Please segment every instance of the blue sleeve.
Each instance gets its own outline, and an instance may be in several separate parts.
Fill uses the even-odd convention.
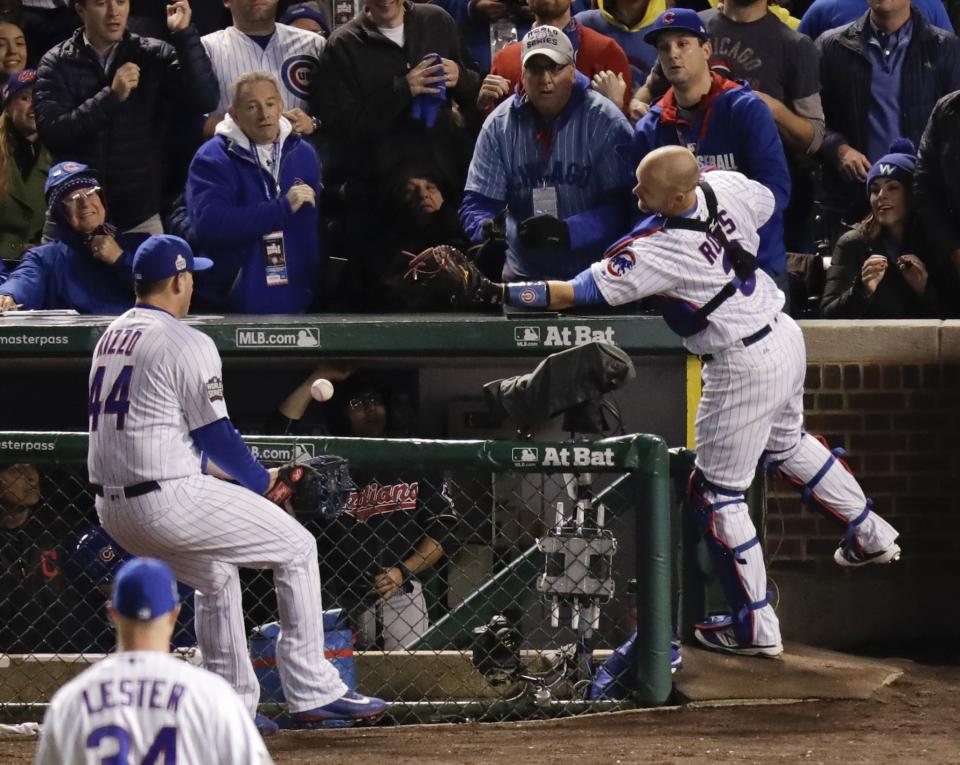
[[[626,226],[625,204],[621,201],[610,202],[570,216],[564,220],[568,226],[571,249],[575,250],[600,243],[605,244],[616,238]]]
[[[944,3],[939,0],[916,0],[915,4],[917,8],[923,15],[930,24],[948,32],[953,33],[953,26],[945,9]]]
[[[741,132],[742,154],[746,159],[746,166],[738,169],[749,178],[763,184],[774,194],[777,211],[783,211],[790,200],[791,181],[783,145],[773,116],[766,104],[756,94],[750,93],[749,98],[745,97],[736,105],[740,114],[736,124],[750,126],[750,130]]]
[[[10,296],[25,309],[32,310],[42,310],[47,308],[46,294],[47,290],[48,269],[44,259],[37,252],[30,250],[23,257],[20,263],[11,273],[0,289],[0,293]]]
[[[252,454],[229,419],[225,417],[189,432],[200,451],[204,454],[204,462],[209,458],[241,485],[260,495],[265,493],[269,484],[269,473]]]
[[[491,219],[503,211],[505,204],[502,200],[494,199],[473,191],[465,191],[459,210],[460,220],[467,235],[472,242],[480,242],[482,238],[482,225],[484,221]]]
[[[804,12],[798,27],[799,32],[808,36],[815,41],[824,30],[822,27],[822,10],[823,6],[819,3],[815,2]]]
[[[582,271],[571,281],[574,291],[574,306],[600,304],[607,302],[600,291],[593,275],[592,268],[589,267]]]
[[[189,216],[199,245],[221,247],[225,253],[230,245],[245,244],[275,230],[281,230],[294,215],[285,194],[271,200],[261,196],[260,201],[239,205],[236,201],[235,186],[238,182],[235,170],[227,159],[216,155],[218,136],[205,143],[196,154],[190,165],[186,188],[186,199]],[[244,248],[236,247],[237,261],[234,265],[238,268],[247,254]]]

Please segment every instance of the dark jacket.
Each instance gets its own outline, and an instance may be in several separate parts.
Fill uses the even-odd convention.
[[[858,227],[844,234],[838,241],[833,253],[820,306],[820,317],[828,319],[882,319],[941,318],[946,314],[941,300],[942,268],[921,235],[915,230],[901,246],[886,238],[869,239]],[[918,295],[905,281],[896,263],[899,254],[914,253],[924,264],[929,272],[925,292]],[[873,254],[886,255],[890,261],[886,272],[872,295],[868,295],[861,280],[861,270],[865,261]]]
[[[853,211],[858,216],[864,209],[862,189],[859,183],[845,181],[835,169],[839,146],[848,144],[859,151],[866,152],[869,127],[869,112],[872,99],[871,92],[872,66],[867,49],[870,32],[867,12],[862,18],[824,34],[817,41],[821,54],[820,68],[821,94],[827,129],[821,152],[826,161],[824,180],[828,202]],[[933,107],[939,98],[960,87],[960,41],[954,35],[928,24],[914,8],[911,12],[913,28],[902,69],[901,102],[901,135],[918,144]]]
[[[383,36],[363,12],[332,34],[312,81],[310,102],[311,112],[321,120],[324,134],[334,145],[333,158],[340,160],[344,177],[353,185],[353,198],[369,198],[377,192],[383,176],[400,157],[408,157],[411,151],[431,147],[456,154],[458,129],[452,124],[449,105],[442,109],[436,125],[430,129],[410,116],[413,101],[405,75],[430,52],[459,63],[460,71],[458,84],[447,93],[464,111],[473,112],[481,81],[478,72],[468,68],[456,25],[446,12],[431,5],[407,2],[404,19],[405,40],[402,49]],[[463,168],[469,160],[469,153],[464,151]]]
[[[58,159],[84,162],[97,170],[105,189],[110,219],[123,231],[159,212],[161,205],[161,176],[164,160],[164,126],[167,116],[182,120],[214,110],[219,98],[218,83],[196,30],[192,26],[171,36],[174,45],[126,32],[106,73],[92,50],[83,44],[83,29],[77,30],[72,37],[46,53],[40,62],[34,96],[34,106],[40,138]],[[140,66],[139,86],[122,102],[110,87],[117,69],[129,61]]]
[[[950,253],[960,249],[960,90],[940,98],[935,107],[919,144],[918,161],[914,179],[914,205],[924,225],[927,237],[941,252]]]

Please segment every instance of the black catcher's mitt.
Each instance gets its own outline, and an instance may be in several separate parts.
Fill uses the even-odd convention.
[[[502,287],[483,276],[475,264],[461,251],[449,245],[439,245],[425,250],[417,255],[406,253],[411,259],[409,266],[404,278],[413,281],[430,281],[450,295],[451,304],[462,307],[474,307],[482,305],[496,305],[502,302]]]
[[[351,492],[357,489],[349,474],[347,460],[336,455],[320,455],[304,462],[280,468],[275,486],[267,493],[266,497],[284,509],[290,509],[299,520],[333,520],[341,514],[345,507]]]

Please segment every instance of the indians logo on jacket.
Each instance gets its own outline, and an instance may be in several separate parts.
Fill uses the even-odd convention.
[[[394,484],[382,485],[375,481],[365,485],[356,491],[350,493],[345,512],[354,517],[360,522],[365,522],[370,518],[377,515],[390,513],[400,510],[412,510],[416,508],[419,491],[418,482],[398,482]]]

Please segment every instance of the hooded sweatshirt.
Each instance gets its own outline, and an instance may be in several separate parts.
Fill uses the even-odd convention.
[[[312,306],[322,277],[324,261],[318,236],[318,213],[316,207],[305,203],[295,214],[285,194],[298,181],[310,186],[319,198],[319,163],[314,148],[292,131],[291,123],[281,116],[279,140],[274,144],[255,148],[229,115],[217,127],[216,134],[199,149],[191,164],[187,184],[187,206],[200,253],[214,261],[214,267],[197,275],[197,304],[201,309],[243,313],[303,313]],[[286,284],[276,283],[277,269],[268,269],[265,239],[275,232],[281,232]]]

